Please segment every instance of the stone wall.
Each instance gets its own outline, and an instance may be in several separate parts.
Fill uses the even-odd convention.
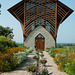
[[[55,41],[53,37],[51,35],[46,29],[41,26],[38,27],[30,33],[30,35],[26,38],[25,42],[25,46],[28,47],[32,47],[34,50],[35,42],[35,37],[39,34],[41,33],[45,38],[45,47],[43,48],[47,49],[45,48],[49,48],[53,46],[55,47]]]

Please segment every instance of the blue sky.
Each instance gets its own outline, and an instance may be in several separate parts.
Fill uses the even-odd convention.
[[[8,27],[7,26],[11,28],[13,28],[14,39],[13,40],[17,42],[23,42],[23,39],[21,26],[19,22],[6,10],[8,9],[14,5],[21,1],[22,0],[0,0],[1,5],[2,3],[2,8],[0,10],[1,10],[0,21],[0,25],[4,27]],[[60,25],[57,35],[57,43],[75,43],[75,12],[74,12]],[[75,0],[58,0],[65,4],[72,9],[75,10]]]

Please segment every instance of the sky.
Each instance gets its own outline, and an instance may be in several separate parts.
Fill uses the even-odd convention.
[[[18,20],[13,17],[13,16],[6,10],[10,8],[19,2],[23,0],[0,0],[0,4],[3,6],[0,8],[1,13],[0,18],[0,25],[4,27],[9,27],[13,29],[14,38],[12,39],[18,43],[23,43],[23,35],[21,26]],[[57,35],[57,43],[75,43],[75,12],[73,12],[59,27]],[[75,0],[58,0],[65,4],[69,7],[75,11]]]

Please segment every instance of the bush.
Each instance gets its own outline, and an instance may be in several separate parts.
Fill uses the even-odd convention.
[[[13,47],[6,50],[6,52],[10,54],[17,53],[20,51],[20,52],[25,51],[26,51],[25,48],[19,47]]]
[[[0,41],[6,41],[8,39],[4,36],[0,36]]]
[[[51,48],[46,48],[46,52],[49,52]]]
[[[1,52],[5,52],[4,44],[3,46],[0,42],[0,50]]]
[[[14,53],[14,57],[16,57],[18,59],[17,64],[19,64],[25,60],[26,60],[27,56],[26,52],[17,52],[19,53]]]
[[[26,50],[27,54],[32,52],[33,51],[31,47],[26,47]]]
[[[14,41],[10,40],[7,38],[3,36],[0,36],[0,51],[4,53],[5,53],[7,48],[12,47],[17,47],[18,46]]]
[[[19,64],[16,64],[17,60],[14,56],[14,59],[13,56],[8,53],[3,54],[3,53],[0,52],[0,71],[4,71],[4,72],[13,70],[15,68],[17,68],[15,67]]]

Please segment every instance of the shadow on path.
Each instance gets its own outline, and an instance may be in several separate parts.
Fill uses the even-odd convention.
[[[15,70],[21,70],[25,71],[26,69],[26,67],[31,66],[33,63],[34,65],[35,59],[34,61],[33,56],[36,54],[30,53],[27,57],[27,59],[21,63],[21,65]]]
[[[54,67],[51,65],[46,65],[46,67]]]

